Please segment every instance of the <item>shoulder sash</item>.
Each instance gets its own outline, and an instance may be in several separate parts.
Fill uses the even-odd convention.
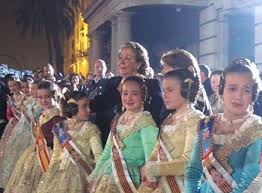
[[[93,168],[90,160],[86,161],[84,160],[89,159],[85,157],[81,151],[73,141],[71,137],[67,131],[66,130],[63,123],[61,122],[57,124],[56,125],[54,129],[54,133],[57,138],[60,145],[63,150],[64,151],[68,153],[71,159],[70,159],[73,163],[77,163],[80,166],[85,170],[87,174],[90,174],[92,172]]]
[[[236,183],[231,176],[217,160],[213,154],[214,149],[213,142],[213,128],[215,120],[215,117],[211,117],[210,119],[204,119],[200,121],[200,124],[198,130],[199,147],[202,161],[202,163],[205,175],[213,189],[216,193],[229,193],[233,191],[237,184]]]

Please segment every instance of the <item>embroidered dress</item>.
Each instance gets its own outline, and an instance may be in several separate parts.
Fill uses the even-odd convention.
[[[218,95],[214,93],[209,97],[211,107],[213,114],[223,113],[224,111],[224,106],[223,101],[221,97],[221,96]]]
[[[12,117],[11,119],[10,117],[8,124],[7,124],[1,139],[0,142],[0,157],[4,154],[5,148],[8,147],[9,141],[10,143],[9,139],[12,134],[13,131],[15,127],[18,122],[18,120],[16,118]],[[8,101],[9,107],[8,109],[11,110],[11,107],[15,107],[18,111],[19,111],[21,107],[25,97],[23,94],[21,94],[15,97],[10,97]]]
[[[62,153],[58,161],[57,161],[48,169],[47,174],[43,176],[41,180],[38,188],[36,193],[50,193],[48,192],[57,193],[83,193],[86,191],[87,183],[86,177],[88,175],[83,168],[79,165],[77,160],[72,157],[65,147],[62,150],[57,138],[55,138],[55,144],[54,151],[62,151]],[[75,120],[68,120],[68,124],[64,123],[66,129],[73,143],[80,151],[86,162],[90,162],[94,167],[96,162],[102,153],[102,146],[100,136],[100,132],[96,125],[88,121],[82,121],[82,125],[80,131],[76,131],[74,127],[75,123]]]
[[[29,145],[33,144],[32,131],[31,121],[26,118],[24,114],[21,114],[21,117],[15,127],[9,139],[8,144],[3,152],[0,157],[0,186],[4,188],[6,185],[18,160],[22,154]],[[42,110],[39,105],[37,105],[36,101],[37,100],[30,97],[24,101],[23,105],[27,114],[32,116],[32,120],[34,116],[34,120],[38,120],[40,113]]]
[[[106,146],[97,164],[95,169],[89,177],[90,182],[94,180],[94,185],[91,192],[104,193],[108,193],[127,192],[124,187],[121,187],[121,183],[123,180],[128,183],[125,187],[129,186],[132,188],[131,192],[135,192],[134,188],[135,190],[139,186],[141,182],[140,175],[140,169],[145,163],[148,159],[157,140],[158,129],[155,124],[149,112],[142,111],[137,114],[132,121],[124,122],[119,121],[116,126],[116,135],[112,135],[112,130],[108,138]],[[113,160],[119,160],[120,157],[121,161],[120,165]],[[115,157],[111,151],[115,151],[114,153],[119,157]],[[120,170],[123,172],[123,175],[118,175]],[[125,112],[120,119],[125,116]],[[112,147],[116,147],[113,150]],[[119,167],[121,168],[119,171]]]
[[[257,193],[261,191],[262,182],[259,178],[260,172],[260,164],[259,166],[261,151],[262,125],[261,118],[255,115],[252,115],[247,118],[240,128],[233,134],[224,134],[218,135],[214,134],[212,130],[215,123],[212,119],[203,120],[200,126],[199,133],[199,137],[196,139],[191,161],[186,171],[186,193],[194,193],[198,191],[201,177],[205,172],[206,180],[200,185],[200,193],[216,193],[225,192],[240,193],[244,192],[248,193]],[[217,116],[213,119],[216,120]]]
[[[148,188],[150,187],[145,188],[144,183],[140,186],[140,192],[183,192],[184,188],[184,175],[185,169],[190,159],[194,143],[194,140],[196,136],[198,123],[204,116],[200,111],[196,110],[192,107],[188,107],[188,110],[183,114],[176,117],[175,113],[165,119],[164,124],[160,132],[160,136],[157,144],[154,149],[153,153],[151,154],[149,162],[150,166],[150,171],[149,169],[150,176],[156,177],[160,177],[157,188],[155,190]]]
[[[36,188],[37,188],[41,178],[43,171],[41,167],[40,162],[38,158],[38,153],[36,150],[36,146],[37,145],[33,144],[27,148],[18,161],[5,189],[5,193],[16,193],[20,192],[23,193],[27,193],[36,192]],[[37,139],[40,134],[40,130],[43,125],[49,122],[53,117],[61,115],[60,114],[60,110],[58,107],[54,107],[54,108],[47,111],[44,111],[40,116],[38,124],[37,131],[33,131],[33,134],[37,132],[36,137]],[[48,153],[52,155],[52,151],[51,148],[48,148]]]

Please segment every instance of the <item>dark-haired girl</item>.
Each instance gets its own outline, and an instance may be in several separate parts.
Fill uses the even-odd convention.
[[[195,142],[192,158],[186,172],[186,193],[194,193],[198,191],[205,193],[224,193],[261,192],[262,182],[260,176],[260,170],[262,127],[261,118],[253,114],[251,108],[256,99],[257,95],[261,88],[261,80],[259,79],[258,72],[254,64],[250,64],[247,60],[240,58],[224,70],[223,77],[220,87],[220,94],[222,94],[224,102],[224,113],[214,116],[206,118],[200,121],[198,133],[198,137]],[[199,190],[200,179],[203,173],[206,179],[201,185]]]
[[[177,109],[167,117],[162,124],[157,145],[155,147],[153,152],[150,157],[150,161],[148,161],[142,171],[143,183],[140,188],[140,192],[184,192],[184,175],[185,169],[189,161],[197,131],[197,126],[200,119],[204,117],[204,115],[193,107],[194,102],[199,89],[199,82],[197,78],[193,76],[189,70],[179,70],[171,71],[165,74],[162,82],[164,93],[163,97],[165,105],[168,110]]]
[[[48,170],[50,166],[56,162],[60,155],[51,152],[55,152],[54,147],[53,140],[54,136],[52,131],[56,123],[64,119],[60,116],[60,109],[57,102],[58,100],[58,94],[59,90],[57,85],[50,81],[45,80],[40,82],[38,86],[37,94],[38,98],[38,102],[43,109],[43,111],[38,120],[35,127],[32,128],[32,134],[36,143],[27,148],[18,161],[5,190],[6,193],[11,193],[24,192],[22,193],[36,192],[39,183],[42,175]]]
[[[200,80],[200,70],[199,65],[195,57],[189,52],[185,50],[181,49],[176,49],[178,50],[172,50],[167,52],[163,54],[160,61],[163,66],[162,74],[163,73],[164,74],[170,71],[180,69],[186,69],[190,71],[195,76]],[[211,115],[212,113],[211,107],[205,90],[203,85],[201,83],[200,86],[198,93],[196,97],[196,101],[194,105],[196,109],[200,110],[202,112],[206,115]],[[165,112],[163,108],[161,118],[165,116]]]
[[[48,192],[57,193],[83,193],[86,191],[87,181],[86,179],[87,175],[91,173],[96,162],[102,153],[102,145],[100,137],[100,132],[96,125],[88,121],[90,110],[88,96],[81,92],[76,91],[72,93],[72,98],[67,103],[65,112],[66,112],[69,119],[58,125],[54,128],[55,137],[54,150],[59,152],[53,154],[61,154],[59,160],[49,168],[47,174],[43,176],[39,186],[36,192],[43,193],[50,193]]]
[[[141,181],[140,174],[140,170],[149,157],[157,140],[158,128],[157,128],[153,119],[149,112],[144,111],[144,106],[149,100],[147,92],[147,88],[142,78],[135,76],[127,77],[121,86],[121,96],[124,112],[117,116],[116,116],[111,125],[111,131],[104,150],[93,172],[88,178],[91,187],[91,192],[103,193],[122,192],[137,192],[137,188],[139,187]]]

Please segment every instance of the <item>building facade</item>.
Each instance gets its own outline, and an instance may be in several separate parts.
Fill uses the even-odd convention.
[[[194,53],[200,63],[208,64],[213,69],[220,69],[228,65],[234,57],[242,56],[247,57],[256,62],[260,67],[262,63],[262,45],[262,37],[259,35],[262,31],[262,0],[160,0],[90,0],[84,12],[84,17],[89,26],[90,46],[89,54],[91,69],[95,60],[99,58],[106,59],[109,66],[113,72],[117,73],[117,62],[118,50],[123,43],[129,40],[138,41],[142,43],[151,52],[155,52],[155,63],[159,61],[161,54],[169,49],[184,48]],[[166,14],[170,14],[162,20],[151,19],[158,22],[153,23],[154,29],[147,27],[141,31],[141,25],[148,26],[152,21],[149,19],[144,21],[140,26],[137,24],[147,17],[147,13],[154,15],[159,18]],[[155,35],[151,40],[146,38],[155,33],[160,28],[165,34]],[[152,42],[157,42],[159,38],[162,41],[153,46]],[[174,26],[174,30],[167,31]],[[166,40],[163,36],[169,37]]]

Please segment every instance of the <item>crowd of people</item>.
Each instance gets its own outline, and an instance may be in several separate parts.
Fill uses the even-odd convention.
[[[244,192],[257,193],[262,191],[261,153],[262,141],[262,83],[256,65],[246,58],[237,58],[223,70],[211,70],[207,65],[199,65],[195,57],[188,51],[181,49],[171,50],[163,54],[160,60],[162,67],[162,75],[159,79],[154,78],[154,72],[150,65],[147,51],[140,43],[128,41],[120,48],[118,59],[119,76],[114,76],[111,72],[107,73],[106,63],[99,58],[94,65],[94,75],[84,81],[79,74],[71,73],[64,77],[55,75],[53,67],[47,64],[33,76],[24,76],[21,81],[11,74],[7,74],[0,86],[0,129],[2,137],[0,143],[0,192],[9,193],[114,193],[198,193],[240,193]]]

